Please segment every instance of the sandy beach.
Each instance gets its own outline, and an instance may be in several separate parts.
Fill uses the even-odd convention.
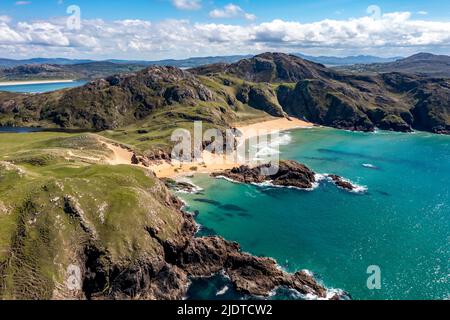
[[[0,82],[0,87],[6,86],[25,85],[45,84],[60,83],[70,83],[76,81],[74,80],[42,80],[40,81],[14,81]]]
[[[195,173],[211,173],[231,169],[243,164],[236,161],[234,155],[228,158],[223,155],[218,155],[205,151],[202,154],[202,162],[181,163],[171,162],[173,163],[161,162],[148,167],[160,178],[174,178],[182,176],[191,175]],[[314,124],[293,118],[275,118],[275,119],[247,125],[235,126],[243,133],[242,140],[243,142],[257,135],[267,135],[273,133],[299,128],[310,128]],[[130,164],[133,153],[130,151],[106,141],[102,140],[105,146],[112,151],[112,156],[106,162],[111,165]],[[146,168],[140,164],[140,167]]]
[[[242,163],[238,163],[233,159],[228,159],[223,156],[218,155],[214,155],[208,152],[204,151],[202,155],[203,157],[203,162],[177,164],[165,163],[154,165],[149,168],[160,178],[175,178],[179,176],[184,176],[196,173],[211,173],[230,169],[242,165]],[[296,118],[280,118],[248,125],[236,126],[243,134],[243,139],[246,140],[258,135],[266,135],[271,133],[284,131],[299,128],[308,128],[313,126],[313,124]]]

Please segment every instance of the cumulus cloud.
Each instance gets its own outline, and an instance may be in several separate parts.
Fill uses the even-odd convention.
[[[255,53],[263,51],[283,51],[290,52],[299,51],[312,53],[343,54],[362,52],[374,54],[400,54],[435,49],[447,51],[450,47],[450,22],[429,21],[413,19],[410,12],[386,13],[379,18],[365,17],[343,20],[333,20],[329,19],[308,23],[279,20],[244,26],[236,24],[210,23],[196,23],[186,20],[167,20],[156,22],[141,20],[129,20],[107,21],[100,19],[83,20],[81,30],[68,30],[65,18],[42,21],[14,22],[6,17],[0,17],[0,56],[10,57],[34,55],[103,58],[156,59],[165,58],[179,58],[196,55],[221,55],[241,53]]]
[[[215,9],[210,12],[209,15],[212,18],[240,18],[242,17],[248,20],[256,20],[256,15],[245,12],[241,7],[231,3],[220,9]]]
[[[8,16],[4,15],[0,15],[0,23],[10,23],[12,19]]]
[[[201,8],[201,0],[172,0],[172,4],[178,9],[183,10],[197,10]]]

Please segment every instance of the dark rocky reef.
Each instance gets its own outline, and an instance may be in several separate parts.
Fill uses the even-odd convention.
[[[336,175],[331,174],[326,176],[328,178],[337,186],[345,190],[349,191],[353,191],[355,190],[355,186],[351,183],[345,180],[341,177]]]
[[[265,164],[254,167],[244,166],[238,167],[225,171],[211,174],[214,177],[224,177],[238,183],[248,183],[260,184],[266,182],[270,182],[273,186],[292,187],[303,189],[311,189],[319,182],[316,173],[304,165],[292,160],[283,160],[277,165]],[[322,176],[333,183],[338,187],[348,191],[353,192],[358,190],[358,186],[357,186],[337,175],[330,174],[328,175]]]
[[[269,181],[274,185],[281,186],[288,186],[306,189],[312,188],[315,181],[315,173],[305,166],[295,161],[281,161],[276,167],[268,164],[255,167],[243,166],[222,172],[218,173],[213,173],[212,176],[217,177],[225,177],[237,182],[244,183],[261,183]],[[274,174],[269,173],[273,170]]]

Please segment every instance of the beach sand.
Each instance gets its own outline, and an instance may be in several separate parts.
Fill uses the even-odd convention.
[[[227,157],[223,155],[218,155],[205,151],[202,154],[202,161],[198,162],[184,163],[170,163],[161,161],[160,163],[152,165],[148,169],[152,170],[159,178],[174,178],[182,176],[191,175],[195,173],[208,173],[217,172],[234,168],[243,164],[236,161],[234,156]],[[266,135],[272,133],[299,128],[308,128],[313,126],[313,124],[294,118],[275,118],[275,119],[248,125],[236,126],[243,134],[242,139],[244,141],[258,135]],[[102,141],[112,152],[112,156],[106,162],[111,165],[131,164],[132,152],[108,142]],[[140,167],[146,168],[140,164]]]
[[[227,170],[240,166],[244,163],[239,163],[235,161],[234,157],[226,158],[225,156],[215,155],[205,151],[202,154],[203,158],[203,162],[177,164],[165,163],[155,165],[150,167],[159,178],[175,178],[178,176],[182,176],[191,175],[195,173],[209,173]],[[259,135],[264,135],[299,128],[308,128],[313,126],[313,124],[296,118],[281,118],[247,125],[238,125],[235,127],[243,133],[242,139],[246,140]]]
[[[76,81],[74,80],[43,80],[41,81],[14,81],[0,82],[0,87],[6,86],[25,85],[45,84],[60,83],[70,83]]]

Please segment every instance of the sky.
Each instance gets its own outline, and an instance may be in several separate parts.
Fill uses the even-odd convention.
[[[267,51],[342,56],[352,55],[405,56],[419,52],[430,52],[438,54],[450,54],[450,1],[386,0],[163,0],[138,0],[118,1],[96,0],[38,0],[20,1],[0,0],[0,57],[8,58],[55,57],[96,59],[119,59],[150,60],[238,54],[254,54]]]

